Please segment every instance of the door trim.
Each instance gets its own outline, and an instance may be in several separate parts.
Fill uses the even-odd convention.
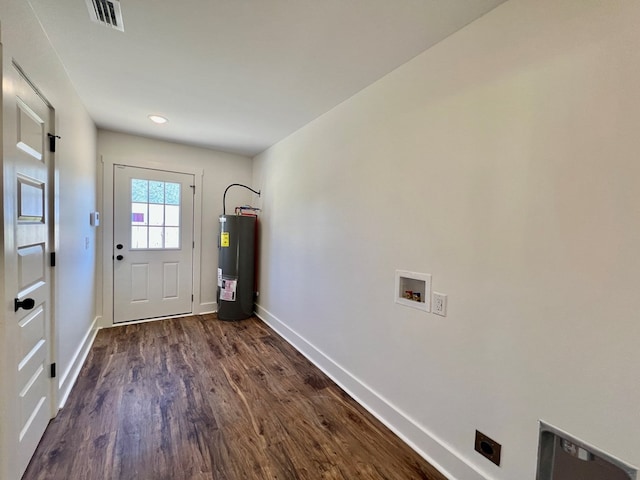
[[[201,269],[202,233],[202,190],[204,170],[191,168],[174,168],[160,162],[146,161],[139,161],[123,158],[100,156],[99,170],[102,176],[102,206],[101,223],[102,229],[101,244],[99,248],[102,252],[102,272],[98,272],[98,278],[102,278],[102,316],[99,320],[99,328],[127,324],[127,322],[114,323],[113,301],[114,297],[113,285],[114,275],[112,252],[112,246],[114,242],[114,165],[120,165],[193,175],[196,187],[194,203],[193,239],[194,243],[192,273],[193,315],[210,311],[201,305]]]

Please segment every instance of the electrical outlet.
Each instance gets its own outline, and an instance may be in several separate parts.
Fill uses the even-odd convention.
[[[432,310],[433,313],[442,316],[446,316],[447,308],[447,296],[448,295],[433,291]]]
[[[480,432],[476,430],[475,443],[474,449],[479,453],[498,466],[500,466],[501,454],[501,444],[492,439]]]

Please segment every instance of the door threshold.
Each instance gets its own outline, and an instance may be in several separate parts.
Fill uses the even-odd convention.
[[[164,320],[194,316],[194,313],[183,313],[185,314],[171,315],[172,316],[154,317],[145,319],[133,320],[118,322],[113,322],[112,327],[130,325],[134,324],[145,323]]]

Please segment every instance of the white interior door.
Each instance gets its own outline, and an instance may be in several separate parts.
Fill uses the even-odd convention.
[[[114,322],[120,322],[192,313],[193,208],[194,188],[194,175],[119,165],[114,165],[114,172]]]
[[[4,406],[2,426],[6,458],[7,478],[20,479],[51,417],[55,415],[53,396],[53,383],[50,377],[51,351],[51,297],[49,255],[50,220],[48,199],[50,180],[50,155],[47,134],[51,131],[49,123],[54,112],[13,64],[5,62],[3,78],[3,137],[5,294],[10,303],[5,320],[2,342],[7,366],[2,387]]]

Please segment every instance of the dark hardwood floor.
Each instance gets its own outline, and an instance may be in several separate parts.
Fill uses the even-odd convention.
[[[65,407],[50,424],[23,479],[90,480],[161,480],[204,479],[227,480],[264,479],[281,480],[304,479],[414,479],[447,480],[401,441],[260,320],[254,318],[238,322],[222,322],[209,315],[123,326],[100,331]]]

